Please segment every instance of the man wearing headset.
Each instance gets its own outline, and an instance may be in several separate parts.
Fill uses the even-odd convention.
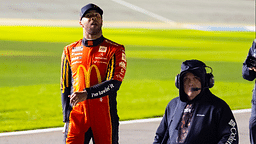
[[[238,144],[238,131],[236,121],[228,105],[222,100],[214,95],[210,92],[209,88],[213,87],[214,81],[212,73],[206,73],[206,67],[211,69],[202,62],[197,60],[187,60],[182,63],[181,68],[181,72],[177,75],[175,84],[179,91],[179,97],[175,98],[169,102],[166,108],[165,113],[161,122],[156,132],[153,144],[222,144]]]

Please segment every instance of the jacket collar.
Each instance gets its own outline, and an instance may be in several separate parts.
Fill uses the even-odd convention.
[[[84,38],[82,40],[83,45],[87,47],[93,47],[98,45],[103,42],[105,38],[102,36],[100,38],[92,40],[88,40]]]
[[[176,135],[173,137],[177,137],[177,132],[173,132],[178,130],[178,125],[179,127],[180,120],[182,116],[183,112],[184,109],[187,104],[186,102],[181,102],[183,101],[178,100],[177,107],[173,114],[173,116],[169,122],[168,123],[168,127],[170,127],[169,129],[174,131],[169,131],[169,136],[172,137],[174,136],[172,135]]]

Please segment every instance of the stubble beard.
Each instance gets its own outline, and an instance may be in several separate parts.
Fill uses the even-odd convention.
[[[91,26],[91,25],[86,28],[86,33],[93,36],[96,35],[100,34],[102,30],[102,24],[98,24],[98,25]]]

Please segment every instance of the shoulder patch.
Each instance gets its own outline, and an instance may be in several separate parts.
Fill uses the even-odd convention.
[[[124,53],[122,53],[122,60],[126,62],[126,54]]]

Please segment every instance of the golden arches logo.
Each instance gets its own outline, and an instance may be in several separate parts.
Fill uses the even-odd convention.
[[[85,82],[86,86],[86,88],[89,88],[90,86],[90,80],[91,72],[93,68],[96,70],[97,77],[99,84],[101,81],[101,77],[100,72],[97,66],[95,65],[91,65],[88,71],[87,71],[83,65],[79,65],[77,69],[77,74],[78,78],[80,75],[80,69],[82,69],[84,73]],[[76,88],[77,89],[79,85],[79,83],[77,83]]]

